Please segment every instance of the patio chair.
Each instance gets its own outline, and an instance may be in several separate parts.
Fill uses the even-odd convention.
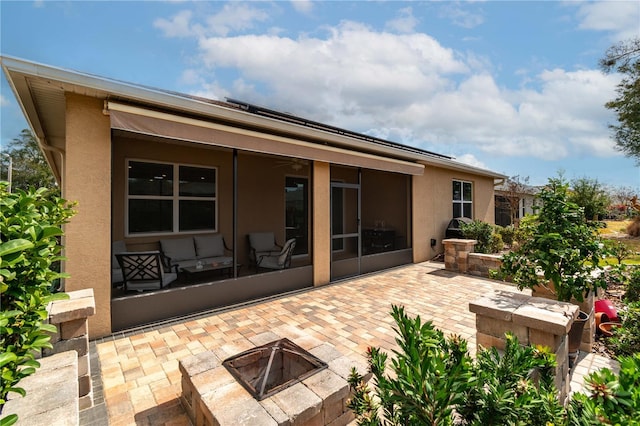
[[[161,252],[157,251],[148,251],[146,252],[129,252],[116,254],[117,259],[123,272],[124,284],[125,290],[134,290],[140,292],[147,290],[155,290],[163,288],[177,279],[177,273],[165,272],[165,268],[170,272],[170,267],[163,262]]]
[[[268,256],[280,253],[283,247],[276,243],[274,232],[256,232],[254,233],[249,233],[247,237],[249,242],[249,259],[251,264],[258,270],[258,260],[263,256]]]
[[[287,269],[290,267],[292,254],[296,244],[296,239],[291,239],[286,241],[280,252],[272,254],[261,255],[256,262],[256,266],[258,270],[261,268],[278,270]]]

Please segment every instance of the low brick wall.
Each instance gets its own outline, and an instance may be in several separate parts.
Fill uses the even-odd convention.
[[[492,294],[477,299],[469,304],[469,310],[476,314],[477,342],[478,349],[492,347],[504,349],[506,344],[505,333],[510,332],[516,336],[522,345],[543,345],[549,347],[556,356],[555,384],[559,392],[559,401],[564,402],[569,394],[570,388],[568,345],[568,332],[578,312],[578,306],[568,303],[553,301],[546,299],[505,291],[498,291]]]
[[[88,317],[95,314],[95,302],[92,288],[67,293],[70,299],[54,301],[47,307],[49,323],[56,326],[56,331],[51,337],[52,348],[43,350],[37,356],[41,366],[35,373],[22,380],[19,384],[27,393],[24,398],[14,393],[10,395],[11,401],[5,404],[3,414],[19,414],[19,424],[30,425],[50,424],[63,425],[79,425],[79,410],[93,406],[93,398],[89,359]]]
[[[10,392],[8,400],[3,409],[3,417],[13,413],[19,416],[17,425],[44,425],[77,426],[79,422],[78,387],[76,383],[78,368],[77,356],[74,351],[67,351],[39,360],[41,367],[33,374],[20,381],[19,386],[26,390],[26,397]]]
[[[502,261],[502,256],[498,254],[492,254],[472,253],[474,252],[468,254],[468,274],[483,277],[489,277],[489,271],[501,269]]]

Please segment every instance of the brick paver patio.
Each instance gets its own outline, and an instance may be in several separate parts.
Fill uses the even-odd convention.
[[[475,316],[468,309],[468,303],[481,295],[496,289],[518,290],[513,287],[490,280],[446,272],[440,263],[426,262],[407,266],[257,303],[202,315],[98,340],[92,344],[94,367],[99,365],[102,384],[95,388],[96,407],[81,414],[81,425],[189,425],[189,420],[180,403],[181,383],[178,360],[217,347],[223,347],[229,353],[235,353],[234,347],[246,348],[246,339],[280,326],[289,325],[305,330],[309,335],[332,344],[342,353],[356,359],[363,359],[367,346],[378,346],[390,351],[395,347],[393,321],[389,314],[392,304],[404,305],[409,315],[420,315],[423,320],[430,320],[446,334],[455,333],[468,340],[471,354],[475,353]],[[580,375],[609,364],[603,357],[583,356],[580,368],[576,368]]]

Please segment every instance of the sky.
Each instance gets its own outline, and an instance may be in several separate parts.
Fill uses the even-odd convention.
[[[616,123],[614,113],[603,106],[614,98],[622,75],[601,73],[597,62],[612,44],[640,36],[640,1],[467,1],[252,1],[0,1],[0,6],[0,54],[143,85],[218,99],[233,98],[365,134],[455,157],[459,161],[511,176],[528,177],[531,185],[540,185],[561,173],[566,179],[592,178],[610,187],[628,187],[640,192],[640,167],[617,151],[608,125]],[[1,142],[4,146],[28,126],[3,74],[0,95]]]

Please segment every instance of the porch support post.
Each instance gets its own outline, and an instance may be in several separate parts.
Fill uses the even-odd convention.
[[[62,179],[62,195],[66,200],[79,202],[75,209],[77,213],[65,227],[64,254],[68,259],[64,265],[64,270],[71,275],[65,282],[65,292],[93,288],[96,309],[95,314],[89,318],[89,337],[94,338],[106,335],[111,333],[111,254],[111,155],[110,118],[102,113],[103,104],[102,100],[66,93],[66,130],[65,161]]]
[[[313,243],[312,251],[313,265],[313,283],[315,287],[330,283],[331,244],[330,225],[331,210],[330,201],[330,164],[326,162],[313,161],[313,175],[312,192],[313,206],[312,210],[313,218],[313,235],[312,239]]]

